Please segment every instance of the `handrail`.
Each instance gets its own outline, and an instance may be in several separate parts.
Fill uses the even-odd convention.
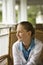
[[[0,27],[0,29],[9,29],[9,30],[15,27],[13,26],[11,27]],[[0,37],[8,35],[10,33],[6,33],[4,34],[0,34]],[[16,33],[16,31],[11,32],[13,31],[9,32],[12,33]]]
[[[0,57],[0,63],[4,61],[6,59],[7,59],[8,65],[14,65],[13,64],[13,59],[10,59],[12,58],[8,55],[4,55]],[[10,63],[11,63],[12,64],[10,64]]]
[[[11,27],[9,27],[0,27],[0,29],[7,29]]]
[[[1,26],[0,29],[12,28],[16,27],[14,26],[16,25],[9,26],[11,25],[7,25],[5,26]]]
[[[0,62],[1,62],[5,59],[9,57],[9,55],[4,55],[0,57]]]
[[[7,59],[8,59],[7,62],[8,60],[8,65],[9,65],[13,64],[13,61],[11,60],[13,60],[11,56],[10,58],[10,44],[9,45],[8,55],[1,56],[0,59],[0,63]],[[12,36],[10,35],[16,33],[15,28],[14,26],[10,27],[6,27],[0,28],[1,29],[8,29],[8,33],[6,33],[0,36],[0,37],[4,36],[9,35],[9,38]],[[10,43],[11,42],[11,41],[8,42]],[[10,40],[12,39],[8,39]],[[11,61],[11,64],[10,63]]]
[[[0,35],[0,37],[7,36],[8,34],[9,33]]]

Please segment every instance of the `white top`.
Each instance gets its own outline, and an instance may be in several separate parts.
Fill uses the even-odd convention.
[[[43,46],[41,42],[39,40],[35,39],[35,47],[31,50],[27,61],[26,60],[24,57],[23,53],[20,49],[19,51],[19,47],[21,43],[20,41],[16,41],[13,45],[12,49],[13,57],[14,65],[37,65],[35,64],[39,61],[37,61],[41,53]]]

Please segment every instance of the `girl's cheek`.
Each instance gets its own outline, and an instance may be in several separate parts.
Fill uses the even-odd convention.
[[[21,36],[21,33],[19,33],[19,36]]]

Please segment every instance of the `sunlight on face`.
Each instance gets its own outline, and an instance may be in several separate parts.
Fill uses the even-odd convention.
[[[23,41],[24,41],[28,38],[29,34],[30,33],[26,31],[28,30],[25,30],[23,26],[19,24],[17,27],[17,35],[16,33],[17,38]]]

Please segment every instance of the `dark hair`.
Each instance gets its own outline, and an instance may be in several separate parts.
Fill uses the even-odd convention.
[[[28,21],[23,21],[21,22],[17,25],[21,24],[19,25],[23,25],[24,29],[28,30],[26,31],[31,31],[32,32],[31,36],[32,34],[32,37],[35,32],[33,25]]]

